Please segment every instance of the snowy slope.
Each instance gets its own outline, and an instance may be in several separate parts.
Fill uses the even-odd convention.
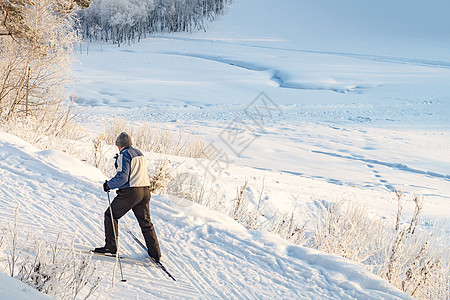
[[[124,277],[128,280],[125,284],[119,282],[111,290],[111,271],[115,262],[108,258],[98,258],[98,274],[103,280],[96,294],[100,299],[197,298],[214,298],[271,299],[275,297],[309,299],[313,298],[342,299],[406,299],[405,295],[381,279],[360,267],[344,259],[313,250],[292,245],[271,234],[260,232],[249,232],[229,218],[196,205],[177,207],[167,196],[156,196],[151,203],[151,213],[160,238],[164,255],[163,262],[179,282],[174,283],[160,271],[147,266],[140,266],[124,262]],[[2,183],[0,194],[1,217],[3,223],[11,222],[15,207],[20,206],[19,221],[22,235],[31,230],[35,238],[54,241],[58,233],[62,234],[63,241],[69,244],[74,237],[76,246],[85,249],[103,244],[102,214],[106,206],[106,196],[100,185],[104,178],[96,169],[58,151],[41,151],[11,135],[1,133],[0,138],[0,168]],[[144,255],[138,246],[126,235],[121,234],[122,254],[138,259],[144,259]],[[137,232],[137,222],[127,214],[121,221]],[[90,174],[89,179],[80,174]]]
[[[236,0],[225,16],[212,24],[207,32],[156,35],[131,46],[85,44],[76,52],[80,63],[72,67],[78,82],[74,90],[79,104],[86,104],[77,118],[96,137],[111,117],[120,116],[136,123],[150,121],[153,125],[176,130],[179,121],[192,132],[201,134],[230,157],[232,163],[224,168],[206,170],[220,175],[216,183],[223,187],[222,196],[230,199],[235,196],[236,187],[248,181],[247,193],[254,203],[262,193],[267,202],[267,213],[288,212],[297,207],[298,218],[313,226],[319,207],[344,198],[364,204],[373,214],[394,220],[396,208],[394,189],[425,196],[422,224],[428,226],[438,218],[446,220],[450,217],[450,97],[450,75],[448,2],[441,0],[426,3],[422,1],[356,1]],[[112,262],[99,258],[99,272],[105,278],[97,294],[104,298],[275,298],[293,298],[372,299],[406,297],[380,279],[348,261],[308,249],[293,246],[267,233],[247,231],[228,218],[183,201],[177,207],[173,197],[155,196],[152,202],[152,215],[161,239],[167,267],[179,281],[176,285],[156,271],[146,267],[124,264],[127,283],[110,290]],[[100,188],[105,176],[64,153],[52,150],[41,151],[13,137],[2,134],[0,156],[2,185],[0,191],[1,219],[11,221],[14,208],[21,204],[21,224],[39,237],[54,238],[61,231],[66,242],[70,242],[75,232],[77,246],[81,248],[103,245],[102,218],[107,198]],[[265,120],[263,128],[255,126],[245,109],[263,90],[282,112]],[[256,139],[238,155],[223,140],[225,129],[235,120]],[[204,170],[194,160],[172,157],[173,163],[179,170],[193,172],[202,179]],[[125,255],[144,258],[139,249],[128,236],[121,234]],[[122,221],[138,233],[133,217],[127,216]],[[406,202],[405,212],[408,217],[412,206]],[[92,146],[88,143],[80,147],[89,152]],[[147,153],[152,162],[159,156]]]

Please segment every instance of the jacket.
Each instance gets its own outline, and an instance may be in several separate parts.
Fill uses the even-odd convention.
[[[115,166],[117,173],[112,179],[107,182],[108,187],[111,189],[122,189],[130,187],[143,187],[151,185],[149,179],[147,172],[146,160],[144,156],[141,151],[130,146],[121,150],[115,162]]]

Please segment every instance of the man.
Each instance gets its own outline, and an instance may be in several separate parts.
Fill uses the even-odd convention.
[[[113,178],[105,182],[103,186],[105,192],[109,192],[110,189],[117,189],[117,195],[112,202],[111,205],[116,234],[118,234],[118,220],[130,210],[132,209],[135,216],[138,221],[147,246],[149,256],[153,258],[155,262],[159,262],[161,255],[158,241],[155,230],[151,221],[149,210],[150,193],[149,188],[150,182],[148,177],[145,156],[137,149],[132,147],[131,137],[126,132],[122,132],[117,138],[115,143],[118,148],[120,153],[116,158],[115,165],[117,173]],[[115,254],[117,250],[117,246],[112,223],[110,210],[108,207],[104,214],[105,240],[105,246],[94,249],[94,252]]]

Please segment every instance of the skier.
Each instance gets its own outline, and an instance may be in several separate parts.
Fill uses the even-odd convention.
[[[119,154],[116,158],[115,165],[117,173],[113,178],[103,184],[104,191],[108,192],[112,189],[117,189],[117,195],[112,202],[111,205],[116,234],[118,234],[118,220],[130,210],[132,209],[135,216],[139,223],[148,251],[149,256],[153,258],[157,264],[160,260],[161,254],[156,233],[150,218],[149,207],[149,203],[151,195],[149,189],[150,182],[148,177],[145,158],[141,152],[137,149],[132,147],[132,141],[130,135],[123,131],[117,138],[115,143],[119,150]],[[105,240],[105,247],[95,248],[93,252],[117,254],[117,246],[112,223],[110,210],[108,207],[104,214]]]

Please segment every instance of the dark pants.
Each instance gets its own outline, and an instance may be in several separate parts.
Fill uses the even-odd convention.
[[[117,190],[117,195],[112,202],[111,205],[116,232],[118,235],[118,220],[130,210],[132,209],[136,218],[138,221],[148,249],[148,253],[151,257],[159,259],[161,256],[159,245],[155,230],[151,221],[149,210],[150,192],[148,187],[135,187],[131,188],[128,188]],[[104,217],[105,235],[106,247],[112,249],[116,249],[116,242],[112,225],[110,210],[109,207],[105,212]]]

